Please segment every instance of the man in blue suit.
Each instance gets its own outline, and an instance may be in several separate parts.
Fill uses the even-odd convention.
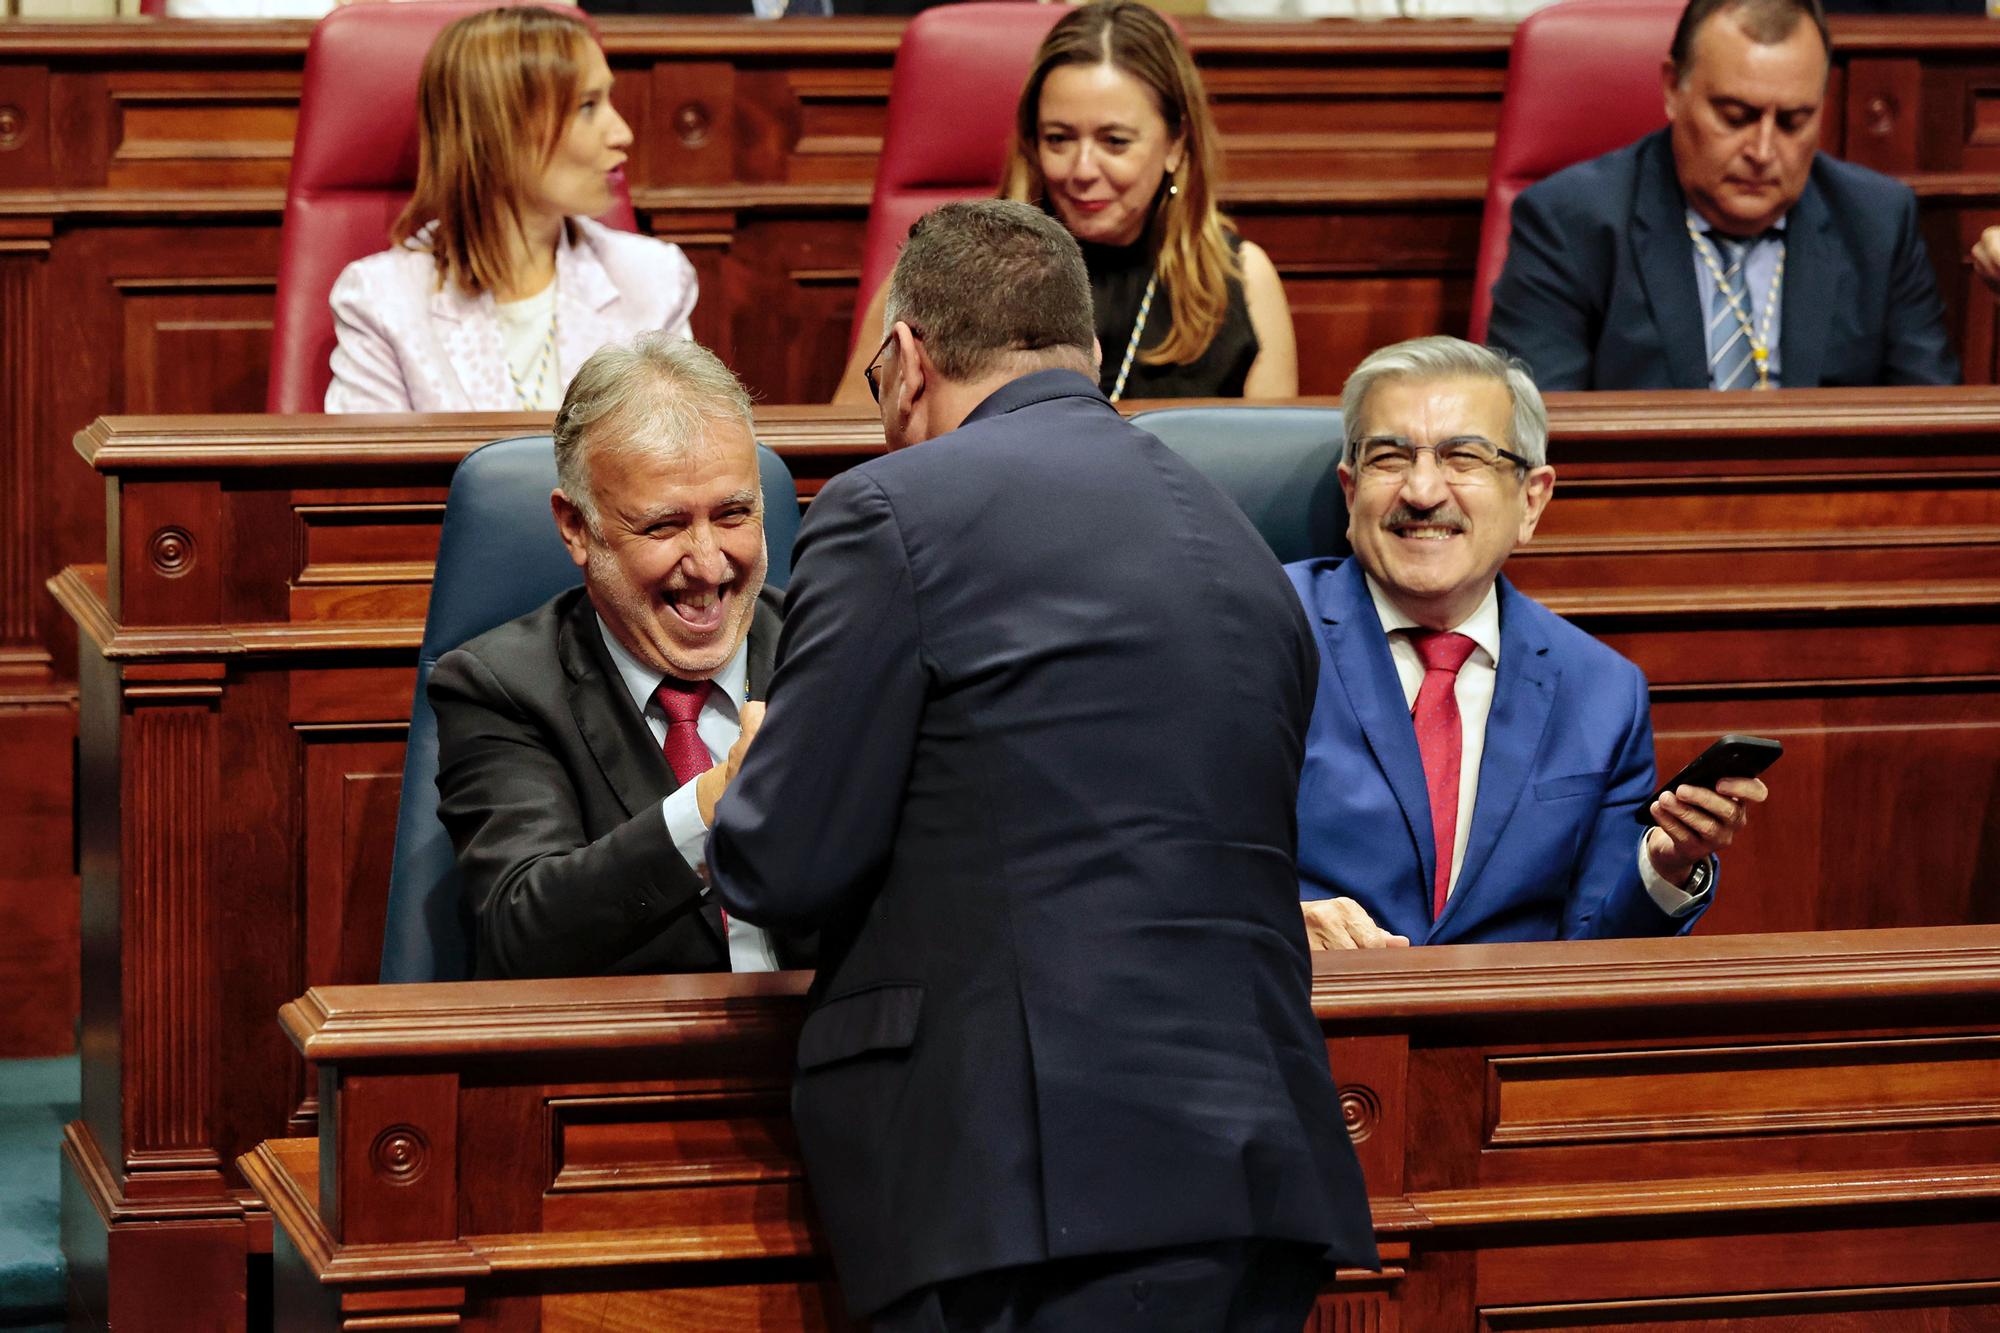
[[[1661,74],[1669,127],[1620,150],[1559,172],[1522,193],[1514,204],[1507,260],[1494,286],[1488,342],[1523,359],[1542,389],[1736,388],[1959,383],[1959,365],[1945,334],[1943,306],[1920,233],[1913,192],[1888,177],[1817,153],[1830,53],[1825,21],[1813,0],[1692,0],[1683,14]]]
[[[780,930],[814,921],[824,933],[800,1040],[792,1119],[847,1303],[885,1331],[1297,1333],[1316,1299],[1323,1263],[1376,1266],[1370,1214],[1310,1000],[1310,969],[1293,868],[1295,788],[1316,677],[1314,638],[1277,562],[1239,508],[1180,457],[1122,419],[1097,388],[1089,280],[1076,241],[1041,209],[998,200],[940,207],[914,227],[889,283],[883,348],[868,369],[892,452],[832,480],[815,499],[801,529],[767,718],[719,807],[708,858],[730,915]]]
[[[1656,826],[1641,833],[1633,816],[1654,792],[1655,766],[1645,678],[1635,665],[1514,589],[1499,571],[1513,550],[1530,539],[1555,486],[1546,461],[1547,417],[1539,392],[1518,363],[1454,338],[1430,336],[1382,349],[1363,361],[1342,390],[1346,450],[1338,471],[1349,505],[1352,558],[1299,562],[1286,568],[1320,638],[1321,668],[1299,793],[1299,876],[1309,934],[1316,948],[1660,935],[1685,932],[1713,899],[1714,853],[1730,842],[1766,789],[1759,779],[1725,779],[1716,791],[1684,786],[1652,803]]]

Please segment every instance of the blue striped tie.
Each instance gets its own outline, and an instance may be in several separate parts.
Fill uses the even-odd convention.
[[[1753,318],[1744,269],[1746,256],[1752,243],[1711,234],[1708,239],[1716,245],[1723,262],[1723,274],[1713,298],[1707,328],[1708,364],[1712,385],[1719,390],[1748,389],[1756,383],[1755,363],[1746,329],[1736,313],[1739,309],[1748,318]],[[1733,292],[1737,301],[1733,310],[1729,297]]]

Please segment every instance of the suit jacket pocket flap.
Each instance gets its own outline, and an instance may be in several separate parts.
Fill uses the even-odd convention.
[[[1550,779],[1536,784],[1535,795],[1538,800],[1548,801],[1601,792],[1608,774],[1602,773],[1586,773]]]
[[[830,998],[811,1013],[802,1026],[798,1048],[798,1066],[803,1072],[871,1052],[907,1049],[916,1035],[924,987],[916,984],[886,984]]]

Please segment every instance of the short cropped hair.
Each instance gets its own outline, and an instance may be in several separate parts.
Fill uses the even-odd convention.
[[[1685,84],[1691,70],[1693,41],[1701,25],[1720,12],[1727,12],[1758,45],[1775,45],[1788,39],[1801,20],[1812,22],[1831,64],[1831,37],[1820,0],[1690,0],[1679,19],[1668,54],[1677,84]]]
[[[1087,366],[1092,363],[1095,332],[1089,279],[1079,246],[1062,224],[1034,206],[1008,200],[980,200],[942,205],[917,220],[891,275],[884,310],[885,329],[902,320],[918,332],[931,361],[944,378],[965,383],[989,375],[1012,354],[1070,350]]]
[[[425,56],[418,84],[419,156],[417,180],[409,202],[391,229],[391,243],[423,245],[435,256],[440,285],[453,284],[474,297],[505,281],[507,248],[530,190],[553,154],[577,99],[586,51],[596,41],[586,21],[576,13],[529,4],[480,11],[454,21],[442,30]]]
[[[1367,356],[1348,378],[1341,394],[1346,463],[1354,465],[1364,436],[1367,396],[1383,381],[1413,380],[1426,382],[1459,378],[1490,379],[1506,386],[1512,405],[1507,448],[1526,459],[1529,467],[1543,466],[1547,460],[1548,423],[1545,402],[1523,363],[1509,355],[1447,335],[1431,335],[1389,345]]]
[[[683,454],[705,441],[716,423],[740,423],[750,429],[752,402],[739,380],[717,356],[691,340],[658,329],[603,346],[583,363],[570,383],[555,423],[554,448],[559,487],[583,514],[593,534],[602,537],[590,470],[590,458],[612,452]]]

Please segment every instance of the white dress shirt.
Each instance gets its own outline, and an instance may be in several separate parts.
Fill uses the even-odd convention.
[[[1486,728],[1492,706],[1501,641],[1497,586],[1492,586],[1474,612],[1451,630],[1471,638],[1476,646],[1457,675],[1455,696],[1461,718],[1462,744],[1458,807],[1449,891],[1455,892],[1473,821]],[[1371,575],[1363,577],[1386,635],[1407,706],[1413,710],[1426,670],[1407,631],[1426,628],[1398,608]],[[1653,867],[1646,851],[1646,835],[1640,834],[1637,862],[1644,887],[1662,911],[1672,916],[1683,915],[1703,900],[1666,881]]]
[[[696,719],[697,732],[714,763],[720,764],[740,735],[740,705],[747,697],[747,639],[712,679],[713,686]],[[657,744],[663,745],[669,723],[654,696],[666,675],[631,655],[598,617],[599,630],[622,680]],[[702,880],[707,895],[706,844],[709,830],[700,813],[693,781],[679,786],[662,801],[662,814],[677,851]],[[771,939],[764,929],[735,918],[728,918],[726,935],[732,972],[773,971],[780,967]]]

